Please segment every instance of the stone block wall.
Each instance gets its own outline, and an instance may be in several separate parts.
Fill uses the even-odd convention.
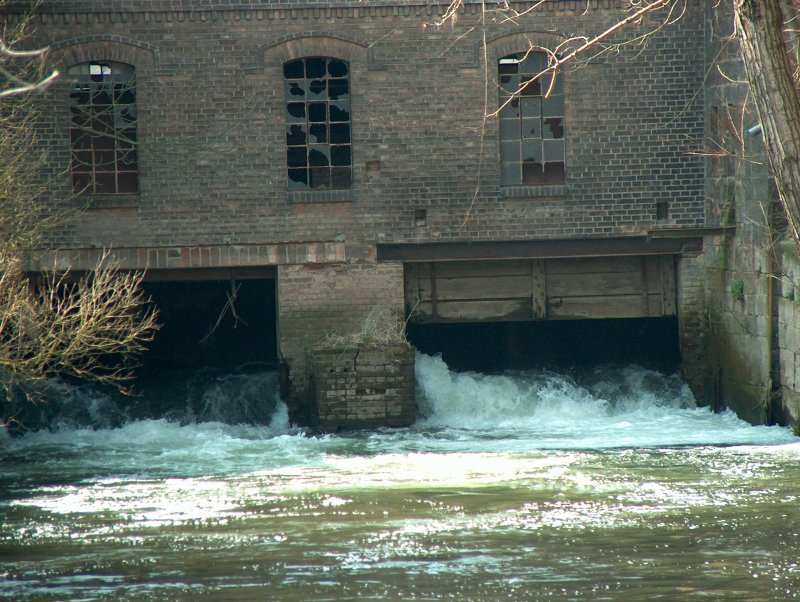
[[[415,421],[417,408],[415,399],[414,350],[408,345],[396,345],[336,350],[315,349],[311,353],[311,368],[313,388],[318,424],[321,429],[331,431],[348,428],[367,428],[381,426],[409,426]]]
[[[706,350],[704,326],[705,298],[705,266],[703,254],[685,255],[678,258],[676,269],[678,279],[676,283],[679,338],[682,362],[682,375],[698,397],[703,398],[706,374]]]
[[[761,133],[747,131],[759,122],[745,84],[737,83],[746,79],[736,41],[726,37],[732,22],[729,5],[722,5],[707,8],[708,76],[706,88],[706,137],[714,151],[707,159],[708,224],[725,228],[725,234],[706,237],[702,259],[704,266],[703,334],[704,360],[698,372],[702,375],[703,384],[692,383],[699,397],[717,409],[730,408],[743,418],[753,423],[792,422],[798,419],[798,397],[795,364],[800,341],[796,336],[798,313],[789,298],[790,281],[780,276],[795,259],[793,244],[788,242],[788,252],[776,253],[776,241],[782,236],[780,210],[767,168]]]
[[[786,241],[777,247],[780,284],[777,300],[777,347],[774,351],[779,363],[780,377],[779,392],[782,403],[778,409],[776,418],[785,423],[800,423],[800,256],[793,242]]]

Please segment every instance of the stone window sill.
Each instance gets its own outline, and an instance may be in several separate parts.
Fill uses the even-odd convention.
[[[354,193],[352,189],[344,189],[340,190],[302,190],[288,191],[287,200],[292,203],[323,203],[350,202],[354,200]]]
[[[570,186],[567,184],[561,184],[559,185],[525,186],[503,186],[501,189],[501,195],[505,198],[525,198],[548,197],[556,197],[567,196],[570,192]]]
[[[88,194],[79,197],[79,202],[83,204],[90,209],[127,208],[138,208],[140,199],[138,194]]]

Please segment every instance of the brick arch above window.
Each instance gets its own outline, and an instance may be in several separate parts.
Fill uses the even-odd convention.
[[[49,56],[64,73],[72,65],[88,62],[102,60],[128,64],[135,66],[139,78],[148,75],[158,67],[159,49],[151,44],[133,39],[119,36],[104,36],[96,35],[65,39],[52,43],[49,47]]]
[[[258,49],[265,63],[282,65],[292,60],[313,56],[333,57],[351,63],[367,62],[369,67],[372,61],[368,41],[355,37],[345,37],[337,33],[324,31],[291,34],[275,39],[262,45]]]
[[[531,30],[531,31],[500,34],[486,40],[487,55],[491,65],[495,63],[502,57],[512,54],[525,51],[534,46],[553,50],[567,39],[551,32]],[[482,54],[482,42],[476,49]]]

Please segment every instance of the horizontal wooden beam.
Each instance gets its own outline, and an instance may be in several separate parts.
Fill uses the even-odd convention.
[[[377,248],[378,261],[402,261],[406,262],[513,259],[541,259],[643,255],[674,255],[686,252],[695,252],[702,249],[702,238],[676,239],[672,238],[654,239],[643,236],[599,239],[513,241],[491,242],[466,242],[407,244],[379,244]]]

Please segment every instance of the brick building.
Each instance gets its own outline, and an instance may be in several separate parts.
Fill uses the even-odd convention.
[[[508,21],[470,0],[453,24],[434,26],[444,6],[425,0],[94,0],[51,0],[39,7],[32,44],[49,44],[51,61],[65,74],[46,93],[48,112],[41,131],[50,151],[51,202],[87,208],[51,240],[58,263],[88,269],[102,249],[111,247],[126,267],[144,269],[156,280],[268,279],[275,282],[278,354],[291,366],[295,385],[302,390],[306,351],[327,332],[352,330],[375,304],[382,303],[423,322],[674,316],[682,312],[681,291],[697,283],[696,255],[706,223],[704,159],[693,154],[704,136],[705,33],[702,2],[689,2],[686,17],[654,35],[646,46],[624,48],[562,73],[553,85],[532,79],[545,55],[530,46],[553,48],[569,35],[599,33],[625,15],[622,1],[553,0],[519,22]],[[508,92],[520,85],[523,94],[509,102]],[[12,20],[20,3],[12,3],[6,18]]]

